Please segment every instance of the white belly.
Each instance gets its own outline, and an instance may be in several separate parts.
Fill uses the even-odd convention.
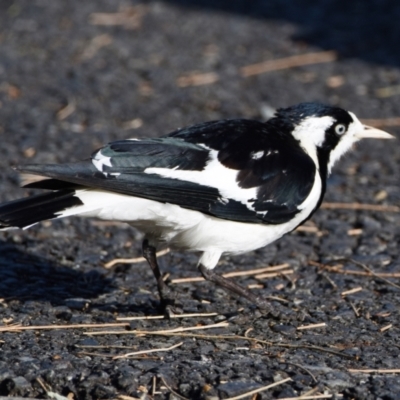
[[[84,205],[67,210],[59,216],[64,217],[71,215],[78,215],[90,217],[95,217],[106,220],[124,221],[144,232],[150,239],[165,243],[172,247],[183,250],[198,251],[207,251],[218,248],[221,253],[238,254],[250,251],[265,246],[295,228],[311,211],[313,207],[309,210],[304,209],[290,222],[277,225],[253,224],[220,219],[195,211],[182,208],[176,205],[160,203],[155,201],[107,192],[90,190],[78,192],[78,197],[83,201]]]

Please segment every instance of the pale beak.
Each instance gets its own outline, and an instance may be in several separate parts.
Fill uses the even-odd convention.
[[[369,138],[384,139],[395,139],[396,137],[384,131],[365,125],[363,125],[363,131],[358,132],[355,136],[359,139]]]

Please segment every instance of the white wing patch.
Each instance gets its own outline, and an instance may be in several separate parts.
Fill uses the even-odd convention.
[[[218,152],[214,150],[210,150],[210,158],[204,170],[200,171],[159,168],[154,167],[145,169],[144,172],[148,174],[156,174],[167,178],[171,178],[194,183],[201,185],[212,187],[218,189],[222,197],[221,201],[225,202],[230,199],[238,201],[251,208],[251,206],[248,200],[257,197],[257,188],[251,188],[245,189],[239,187],[236,180],[238,174],[237,170],[227,168],[220,163],[217,158]]]
[[[106,176],[108,175],[108,173],[103,171],[103,166],[107,166],[112,167],[111,161],[111,157],[104,156],[101,152],[101,150],[96,153],[94,159],[93,157],[92,162],[96,169],[101,172]]]
[[[250,155],[253,160],[258,160],[264,156],[264,151],[260,150],[262,151],[253,152],[250,154],[252,155]]]

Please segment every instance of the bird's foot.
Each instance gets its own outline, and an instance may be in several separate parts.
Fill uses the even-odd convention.
[[[164,317],[167,319],[172,319],[176,316],[174,315],[179,315],[183,313],[183,309],[181,304],[174,299],[168,298],[170,299],[162,299],[161,302],[161,306],[163,310]]]
[[[255,296],[251,293],[251,298],[247,297],[261,310],[263,314],[269,314],[274,315],[276,312],[271,303],[264,298],[260,296]]]
[[[182,304],[178,300],[173,292],[168,286],[164,284],[164,286],[159,290],[161,305],[164,315],[166,319],[172,319],[176,315],[182,314],[183,312]]]

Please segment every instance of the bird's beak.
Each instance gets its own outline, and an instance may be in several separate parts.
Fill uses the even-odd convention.
[[[363,125],[364,130],[357,132],[356,137],[359,139],[369,138],[384,139],[395,139],[395,136],[392,135],[384,131],[365,125]]]

